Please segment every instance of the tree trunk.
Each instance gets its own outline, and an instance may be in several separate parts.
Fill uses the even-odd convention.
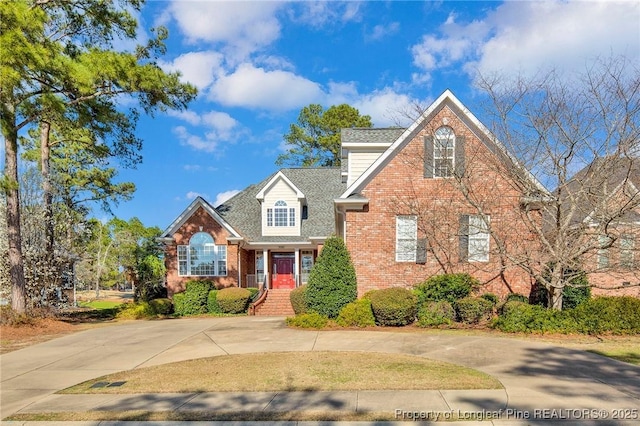
[[[551,287],[549,294],[549,307],[556,310],[562,310],[563,300],[563,293],[562,288]]]
[[[12,286],[12,309],[19,313],[26,313],[26,283],[25,279],[20,222],[20,203],[18,173],[18,149],[17,132],[12,123],[3,123],[3,131],[5,139],[5,171],[4,182],[6,194],[7,212],[6,210],[7,233],[9,252],[9,269],[10,279]]]
[[[41,125],[40,152],[41,150],[41,170],[43,181],[43,186],[45,233],[45,247],[46,263],[49,268],[53,268],[54,252],[54,227],[52,199],[53,201],[52,186],[50,172],[50,123],[43,121]]]

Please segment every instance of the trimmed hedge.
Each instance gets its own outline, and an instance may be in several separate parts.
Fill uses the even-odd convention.
[[[344,306],[340,312],[336,320],[337,324],[344,327],[362,327],[375,326],[375,320],[372,309],[370,300],[366,299],[359,299]]]
[[[377,324],[385,326],[402,326],[413,323],[415,321],[417,309],[417,297],[413,292],[407,289],[398,287],[390,288],[372,291],[367,293],[367,296],[371,302],[372,310]]]
[[[173,313],[173,304],[170,299],[166,298],[160,298],[156,299],[153,299],[148,302],[151,309],[156,315],[169,315]]]
[[[493,311],[493,303],[485,298],[479,297],[466,297],[455,302],[454,304],[457,316],[460,321],[469,324],[476,324],[490,319]]]
[[[573,333],[577,331],[577,324],[569,311],[560,311],[546,308],[539,305],[530,305],[526,303],[517,301],[509,301],[502,307],[502,315],[494,321],[493,326],[498,329],[505,332],[544,333]]]
[[[293,309],[296,315],[304,314],[308,312],[308,307],[305,298],[305,293],[307,288],[306,284],[291,291],[290,296],[290,301]]]
[[[480,285],[478,280],[465,273],[447,274],[433,276],[421,283],[417,284],[414,288],[418,297],[418,305],[420,306],[427,301],[436,301],[445,300],[452,304],[457,300],[461,299],[470,295],[472,290]]]
[[[441,301],[428,301],[422,305],[418,312],[418,326],[423,327],[431,327],[443,325],[449,325],[456,319],[456,314],[452,305],[447,301],[443,300]]]
[[[213,286],[211,282],[202,280],[191,280],[186,283],[186,289],[183,293],[174,294],[174,310],[176,314],[182,316],[203,314],[207,312],[207,303],[208,295]],[[175,300],[178,295],[178,301]],[[184,296],[179,296],[181,294]]]
[[[233,314],[245,313],[248,308],[251,294],[246,288],[230,287],[218,290],[216,299],[222,313]]]
[[[357,299],[357,284],[355,270],[348,251],[342,239],[333,235],[326,240],[321,252],[311,270],[304,298],[309,310],[317,312],[330,318],[336,318],[343,306]]]
[[[577,330],[583,333],[594,334],[606,333],[621,334],[636,334],[640,333],[640,299],[632,297],[626,296],[624,297],[599,297],[583,302],[576,308],[570,311],[577,323]]]
[[[214,314],[218,314],[222,313],[222,311],[219,305],[217,300],[217,296],[218,290],[213,289],[209,292],[207,300],[207,311],[210,313]]]
[[[297,315],[294,317],[288,317],[286,320],[287,325],[303,328],[309,328],[322,329],[327,325],[328,321],[327,317],[316,312],[310,312],[305,314]]]

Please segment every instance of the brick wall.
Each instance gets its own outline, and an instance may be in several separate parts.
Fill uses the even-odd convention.
[[[448,272],[467,272],[479,279],[484,285],[481,292],[491,291],[502,296],[512,291],[528,295],[532,282],[527,274],[499,254],[497,241],[492,238],[490,263],[471,263],[459,260],[459,219],[461,214],[478,214],[479,208],[491,217],[491,228],[494,235],[508,250],[512,257],[532,256],[538,246],[535,237],[527,231],[520,205],[521,191],[509,177],[504,165],[448,108],[444,108],[427,124],[412,139],[361,191],[370,201],[366,212],[346,212],[346,241],[357,273],[359,296],[369,290],[396,286],[409,287],[433,275]],[[465,136],[465,176],[462,180],[423,178],[424,136],[431,135],[445,120],[458,136]],[[418,238],[427,238],[430,247],[425,265],[395,261],[396,215],[418,215]],[[463,196],[462,187],[468,189],[469,197]]]
[[[233,286],[237,286],[238,282],[238,245],[228,245],[227,238],[231,235],[200,206],[192,215],[185,224],[180,227],[173,235],[174,243],[165,248],[165,262],[167,269],[167,287],[169,296],[184,291],[186,282],[193,279],[212,281],[217,288],[221,288]],[[209,233],[214,239],[215,245],[227,245],[227,276],[217,277],[193,277],[189,276],[184,277],[178,276],[177,245],[188,245],[191,236],[201,231]]]

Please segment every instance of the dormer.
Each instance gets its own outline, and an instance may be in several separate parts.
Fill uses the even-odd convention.
[[[342,166],[342,180],[349,186],[359,178],[389,147],[405,130],[401,128],[346,128],[341,130]]]
[[[256,196],[256,198],[261,204],[261,212],[262,236],[300,236],[303,211],[306,201],[305,195],[300,191],[281,170],[264,186]]]

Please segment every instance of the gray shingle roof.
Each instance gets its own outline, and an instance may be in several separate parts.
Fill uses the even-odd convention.
[[[335,232],[334,199],[339,197],[346,189],[346,185],[342,183],[340,169],[336,168],[289,168],[280,170],[289,180],[303,192],[306,198],[306,205],[307,215],[302,219],[301,236],[262,236],[261,223],[261,204],[255,197],[260,191],[277,173],[273,174],[257,184],[250,186],[216,208],[219,214],[245,238],[249,241],[274,242],[285,242],[308,241],[309,237],[330,236]]]
[[[391,127],[387,128],[345,128],[341,130],[341,139],[342,143],[392,143],[407,129],[399,127]]]

